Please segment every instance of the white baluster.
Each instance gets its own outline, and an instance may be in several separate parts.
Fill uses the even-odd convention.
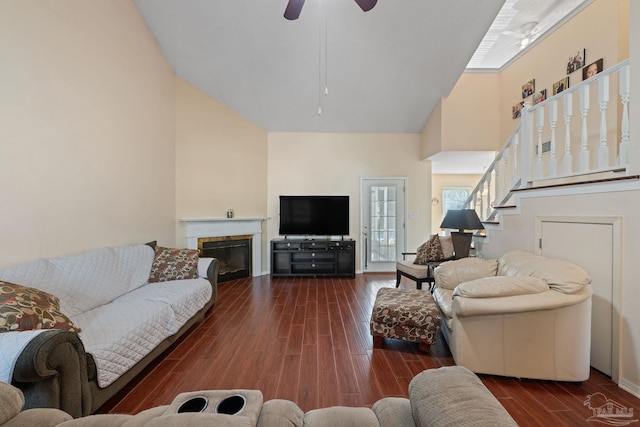
[[[601,116],[600,123],[600,141],[598,157],[598,168],[607,168],[609,165],[609,148],[607,142],[607,132],[606,111],[609,100],[609,75],[603,75],[598,82],[598,95]]]
[[[506,193],[505,191],[507,188],[507,174],[509,170],[509,148],[508,147],[502,152],[502,156],[500,159],[500,163],[496,167],[496,195],[495,199],[497,203],[501,203],[500,202]]]
[[[508,192],[508,174],[510,165],[509,164],[509,151],[511,147],[508,147],[504,150],[502,159],[503,163],[502,174],[501,172],[502,184],[501,191],[498,192],[498,187],[496,187],[496,200],[501,201]]]
[[[580,172],[586,172],[589,168],[589,162],[588,139],[587,118],[589,107],[589,86],[587,85],[580,88],[580,111],[582,119],[581,144],[579,164]]]
[[[509,191],[513,188],[519,177],[518,163],[519,153],[519,145],[520,137],[519,133],[515,133],[513,141],[513,173],[511,182],[509,184]]]
[[[551,132],[550,149],[549,172],[549,176],[554,177],[557,173],[556,145],[555,129],[557,120],[557,101],[553,100],[549,105],[549,117]]]
[[[533,163],[532,156],[534,152],[534,140],[533,133],[534,129],[533,116],[526,108],[522,110],[520,126],[520,144],[523,146],[518,150],[518,155],[520,159],[518,166],[519,170],[518,179],[520,179],[520,187],[524,187],[528,186],[531,180]]]
[[[564,111],[565,133],[565,140],[563,160],[563,170],[565,174],[570,174],[572,171],[572,158],[571,149],[570,130],[570,126],[572,114],[572,100],[573,92],[564,95]]]
[[[486,215],[483,217],[487,218],[490,216],[492,207],[491,204],[491,174],[490,172],[487,176],[487,187],[486,208]]]
[[[544,126],[544,108],[538,108],[536,112],[537,114],[538,143],[537,146],[537,155],[536,174],[537,178],[543,178],[542,151],[542,134]]]
[[[621,139],[619,151],[619,166],[626,166],[628,161],[627,157],[629,138],[629,117],[628,104],[630,96],[630,81],[629,64],[620,69],[620,78],[619,89],[621,100],[623,106],[622,110],[621,125]]]

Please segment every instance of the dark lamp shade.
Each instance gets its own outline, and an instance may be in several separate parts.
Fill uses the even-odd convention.
[[[454,229],[458,229],[461,233],[465,230],[475,230],[484,229],[483,225],[476,213],[474,209],[464,209],[460,210],[448,210],[439,228]]]

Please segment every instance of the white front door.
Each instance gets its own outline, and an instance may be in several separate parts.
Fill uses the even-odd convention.
[[[563,259],[583,267],[591,277],[594,294],[592,300],[591,353],[591,366],[617,380],[617,353],[616,349],[617,335],[615,308],[616,268],[615,260],[617,240],[616,221],[611,219],[581,218],[543,218],[539,224],[538,236],[540,254],[547,257]]]
[[[363,253],[363,272],[382,272],[395,271],[397,260],[401,259],[401,254],[405,249],[405,194],[406,178],[363,178],[361,188],[362,202],[361,206]]]

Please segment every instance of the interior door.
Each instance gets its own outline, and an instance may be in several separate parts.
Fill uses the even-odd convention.
[[[396,261],[401,258],[401,254],[405,249],[405,194],[406,178],[364,178],[362,182],[362,200],[361,207],[363,252],[363,270],[371,272],[382,272],[395,271]]]
[[[613,300],[614,278],[614,259],[613,224],[584,222],[542,221],[540,233],[540,251],[543,256],[562,259],[575,263],[585,269],[592,279],[592,286],[594,293],[592,300],[591,359],[591,366],[610,376],[614,376],[613,356],[614,350],[614,307]]]

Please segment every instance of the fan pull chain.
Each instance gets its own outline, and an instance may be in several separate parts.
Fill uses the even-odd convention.
[[[324,33],[325,39],[325,85],[324,92],[325,96],[328,95],[328,19],[329,18],[325,17],[325,35]]]
[[[318,115],[322,115],[322,110],[321,106],[322,102],[321,90],[322,84],[322,50],[321,46],[322,36],[322,29],[319,25],[319,40],[318,63],[319,67],[318,76]]]

